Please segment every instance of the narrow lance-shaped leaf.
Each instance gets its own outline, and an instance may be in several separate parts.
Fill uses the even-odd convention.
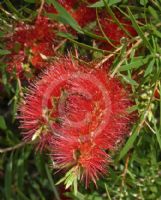
[[[127,7],[128,12],[133,25],[135,29],[142,39],[144,43],[147,47],[147,49],[148,47],[150,51],[153,52],[153,49],[151,45],[145,36],[143,32],[137,23],[134,16],[133,15],[129,7]]]
[[[104,1],[102,0],[99,1],[89,6],[90,7],[97,8],[106,6],[104,5]],[[122,1],[120,0],[106,0],[108,6],[114,5]]]
[[[53,0],[48,0],[48,2],[52,4],[56,9],[58,12],[59,13],[55,15],[53,14],[49,14],[47,15],[51,18],[54,18],[59,21],[63,23],[69,24],[71,27],[80,33],[83,33],[80,26],[79,25],[75,19],[68,13],[64,7],[60,5],[57,1]]]

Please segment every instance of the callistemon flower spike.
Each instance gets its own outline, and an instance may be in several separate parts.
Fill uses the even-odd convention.
[[[25,102],[20,108],[20,117],[21,127],[23,130],[23,135],[25,140],[30,141],[37,139],[41,150],[48,148],[51,150],[51,154],[53,161],[58,168],[69,170],[63,179],[68,187],[69,185],[76,184],[77,180],[84,181],[87,187],[91,180],[96,184],[96,183],[100,176],[106,173],[106,169],[109,159],[108,150],[113,150],[118,142],[123,140],[124,136],[128,135],[131,118],[127,112],[128,107],[131,106],[131,102],[129,98],[129,93],[118,80],[109,77],[103,69],[93,69],[75,62],[69,58],[61,58],[46,70],[41,76],[35,83],[36,84],[30,86],[30,90],[26,96]]]

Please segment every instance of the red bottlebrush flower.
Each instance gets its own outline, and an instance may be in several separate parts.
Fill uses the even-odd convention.
[[[19,77],[23,76],[23,63],[25,59],[25,56],[23,51],[21,51],[17,54],[11,54],[10,56],[10,60],[7,64],[7,71],[9,72],[13,72],[14,69],[15,71],[17,76]]]
[[[40,17],[36,20],[35,24],[33,34],[35,38],[35,41],[39,41],[43,42],[42,41],[46,42],[47,41],[52,42],[52,41],[55,36],[54,31],[53,33],[53,29],[55,26],[48,18],[44,17]]]
[[[72,14],[73,18],[77,21],[80,26],[83,27],[87,25],[89,23],[96,20],[96,13],[95,9],[87,7],[84,3],[83,5],[80,5]]]
[[[58,166],[61,168],[76,168],[75,174],[72,176],[77,176],[77,179],[81,180],[85,180],[85,184],[87,188],[88,184],[91,179],[96,185],[96,181],[100,175],[102,175],[106,173],[106,169],[109,158],[108,154],[95,143],[95,139],[91,139],[91,141],[87,140],[89,141],[83,142],[79,141],[79,138],[71,137],[70,136],[66,137],[65,135],[54,139],[52,144],[53,146],[53,158]],[[67,147],[66,149],[67,145],[68,143],[68,149]]]
[[[53,30],[56,26],[55,24],[51,22],[48,18],[44,17],[38,17],[34,24],[30,25],[22,24],[18,25],[15,29],[15,31],[11,37],[7,42],[7,49],[11,51],[13,55],[9,57],[8,70],[8,72],[13,70],[14,68],[18,72],[17,75],[18,77],[23,74],[23,63],[25,57],[26,61],[32,63],[32,67],[37,68],[35,69],[40,69],[46,66],[48,62],[48,57],[50,57],[54,55],[54,51],[52,47],[53,43],[53,40],[55,36]],[[28,70],[31,72],[32,74],[32,70]],[[23,60],[22,57],[22,53],[23,55]]]
[[[45,4],[44,7],[44,11],[48,13],[50,13],[57,14],[57,10],[55,9],[53,5],[51,5]]]
[[[15,42],[20,43],[21,45],[29,47],[33,45],[33,43],[38,42],[52,42],[52,41],[55,36],[54,31],[53,33],[53,28],[55,27],[54,23],[51,23],[51,22],[48,18],[44,17],[40,17],[36,19],[35,23],[31,25],[25,24],[21,24],[16,26],[15,31],[12,36],[10,40],[11,45],[12,43],[15,44]]]
[[[8,45],[9,43],[9,49],[15,48],[14,47],[15,43],[20,43],[22,46],[22,48],[32,41],[34,39],[34,35],[32,34],[33,28],[33,26],[25,24],[17,24],[17,27],[16,25],[15,30],[13,34],[9,40]]]
[[[74,7],[78,2],[78,0],[58,0],[58,2],[68,10],[69,9],[74,8]]]
[[[30,87],[29,93],[26,95],[25,102],[20,109],[20,115],[21,127],[23,130],[24,139],[28,141],[32,140],[39,139],[39,144],[43,149],[49,146],[52,152],[54,163],[61,169],[66,168],[70,168],[70,173],[67,173],[66,178],[67,180],[71,176],[73,181],[78,180],[85,180],[87,186],[91,179],[95,184],[101,174],[106,173],[106,166],[109,156],[106,151],[114,148],[118,141],[128,134],[129,123],[131,119],[127,112],[127,109],[131,104],[128,93],[119,81],[113,78],[108,77],[103,69],[90,69],[77,63],[75,63],[69,58],[62,58],[56,62],[43,74],[41,78],[32,85]]]
[[[120,28],[112,18],[111,16],[106,16],[103,14],[100,18],[99,20],[103,30],[107,37],[110,39],[114,46],[116,46],[120,45],[121,39],[121,38],[126,37],[124,38],[129,38],[129,37],[125,31]],[[127,32],[129,32],[130,35],[134,37],[135,36],[137,36],[137,32],[135,30],[132,26],[132,22],[126,19],[121,15],[117,13],[116,14],[116,15],[119,21],[123,26]],[[111,44],[107,43],[101,43],[101,47],[104,49],[108,50],[112,50],[113,48],[113,46]],[[100,34],[100,30],[96,32],[99,34]]]
[[[36,44],[31,48],[32,54],[31,62],[34,67],[38,69],[45,67],[46,67],[47,61],[48,61],[48,57],[52,56],[54,55],[54,51],[52,47],[52,43],[39,43],[41,44]]]

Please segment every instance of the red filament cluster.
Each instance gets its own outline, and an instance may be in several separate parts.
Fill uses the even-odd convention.
[[[73,61],[69,58],[61,58],[60,60],[55,62],[47,71],[42,74],[41,78],[31,85],[28,93],[26,96],[24,104],[20,107],[20,115],[21,127],[23,130],[24,139],[28,141],[38,139],[38,148],[43,149],[49,148],[55,164],[62,169],[74,169],[76,178],[80,180],[85,180],[87,186],[91,179],[95,184],[99,176],[105,173],[107,164],[109,160],[108,150],[114,149],[117,143],[127,135],[129,131],[129,125],[131,118],[128,113],[127,110],[131,103],[128,93],[123,86],[117,79],[109,77],[103,69],[90,69],[86,66]]]

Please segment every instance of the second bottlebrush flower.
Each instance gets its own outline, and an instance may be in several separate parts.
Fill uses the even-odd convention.
[[[37,140],[39,149],[50,149],[53,161],[59,169],[69,169],[69,173],[66,174],[65,179],[67,184],[70,185],[67,181],[70,175],[72,180],[71,184],[77,180],[84,180],[86,185],[92,180],[95,184],[100,175],[105,174],[107,164],[109,160],[109,156],[106,151],[114,149],[117,143],[121,140],[128,134],[131,118],[126,110],[131,106],[131,101],[129,97],[129,93],[118,80],[109,77],[103,69],[92,69],[78,63],[68,58],[61,58],[57,61],[47,71],[42,74],[41,78],[31,85],[25,98],[23,104],[20,108],[20,118],[24,139],[28,141]]]

